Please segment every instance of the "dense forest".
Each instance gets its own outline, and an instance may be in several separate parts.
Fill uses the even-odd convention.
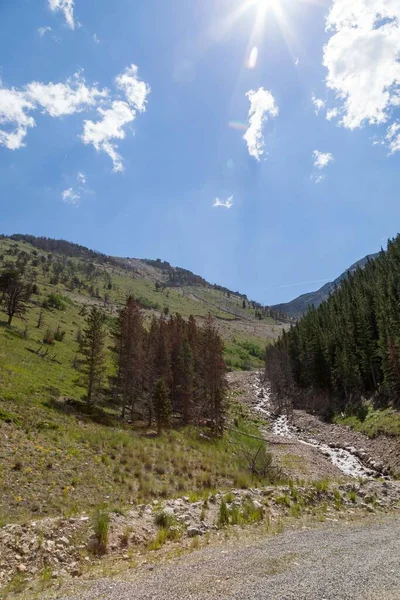
[[[345,279],[330,297],[317,308],[313,308],[287,332],[283,334],[276,344],[266,350],[266,375],[270,381],[273,393],[279,398],[293,398],[295,406],[324,412],[357,409],[363,397],[374,398],[375,403],[381,406],[388,403],[399,404],[400,372],[400,235],[388,242],[387,252],[382,250],[375,260],[369,260],[363,269],[359,268]]]

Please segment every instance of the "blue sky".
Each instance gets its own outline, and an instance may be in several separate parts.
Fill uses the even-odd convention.
[[[376,250],[398,232],[400,175],[400,0],[127,0],[1,0],[0,7],[0,192],[3,233],[28,233],[68,239],[114,255],[157,258],[182,266],[267,304],[279,303],[321,286],[324,279],[333,279],[354,261]]]

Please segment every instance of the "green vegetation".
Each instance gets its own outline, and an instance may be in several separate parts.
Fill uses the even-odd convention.
[[[392,408],[380,409],[374,409],[371,403],[363,403],[364,410],[355,412],[357,414],[345,415],[335,415],[333,420],[337,424],[348,426],[366,435],[371,438],[377,437],[379,435],[384,434],[390,436],[400,436],[400,413],[396,410]]]
[[[95,538],[93,548],[94,553],[100,555],[104,554],[107,550],[108,538],[109,534],[110,514],[106,511],[101,509],[97,509],[93,516],[92,520],[92,524],[94,531]]]
[[[258,331],[269,332],[268,317],[260,324],[251,316],[253,309],[243,307],[243,298],[230,292],[209,288],[214,298],[220,298],[221,306],[216,308],[196,298],[200,288],[184,288],[155,285],[164,275],[141,261],[130,262],[110,258],[66,242],[33,239],[34,247],[24,237],[16,239],[0,238],[0,271],[15,269],[19,278],[30,285],[30,295],[25,312],[15,315],[11,326],[0,320],[0,428],[3,441],[0,457],[0,521],[4,523],[51,515],[73,515],[83,510],[93,511],[101,504],[106,512],[118,506],[186,493],[203,499],[211,490],[235,487],[247,487],[270,479],[250,473],[247,455],[255,453],[259,445],[256,440],[231,432],[219,439],[211,436],[207,425],[192,424],[163,432],[154,440],[154,429],[139,413],[131,424],[121,419],[121,403],[107,393],[99,395],[90,406],[87,402],[87,375],[84,363],[86,357],[78,352],[85,344],[86,321],[94,305],[106,315],[105,357],[101,373],[106,390],[114,385],[117,358],[109,351],[113,345],[118,313],[130,293],[152,308],[144,313],[144,328],[149,331],[154,306],[167,307],[170,314],[180,312],[185,319],[192,313],[201,326],[210,310],[221,322],[220,331],[245,353],[239,361],[250,355],[257,365],[266,340],[231,328],[242,326],[242,321],[223,309],[223,298],[228,298]],[[235,420],[240,430],[258,435],[257,425],[233,403],[227,418],[229,422]],[[179,385],[187,396],[193,384],[191,366],[192,359],[187,347],[181,356],[183,376]],[[177,414],[174,406],[173,424]]]
[[[368,260],[364,269],[358,268],[345,279],[334,293],[316,309],[312,307],[289,332],[283,334],[278,342],[266,350],[266,371],[271,383],[272,392],[278,397],[296,396],[296,407],[317,411],[330,419],[342,412],[346,416],[341,421],[352,425],[372,436],[382,433],[398,435],[400,421],[399,410],[400,371],[400,235],[388,242],[387,251],[382,250],[374,260]],[[366,404],[365,398],[370,399],[370,404]]]

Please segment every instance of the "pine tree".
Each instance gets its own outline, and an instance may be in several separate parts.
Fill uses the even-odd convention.
[[[194,369],[192,353],[188,339],[185,337],[182,342],[177,359],[175,379],[175,392],[178,410],[179,410],[182,416],[183,423],[188,424],[193,420],[195,408],[194,403]]]
[[[225,418],[225,403],[226,381],[225,377],[226,369],[223,357],[223,344],[215,326],[212,316],[209,314],[204,329],[203,327],[200,345],[201,349],[201,367],[202,389],[203,401],[202,412],[210,421],[213,432],[217,435],[222,435]]]
[[[131,414],[131,419],[133,419],[136,404],[139,398],[143,395],[144,381],[144,338],[143,317],[138,304],[131,295],[127,300],[125,307],[121,310],[114,335],[116,341],[115,346],[115,350],[117,357],[116,393],[122,406],[122,416],[125,416],[126,407],[129,406]]]
[[[167,387],[163,378],[159,378],[156,384],[154,395],[154,409],[157,426],[158,435],[160,435],[163,429],[169,428],[171,424],[172,408],[171,402],[168,393]]]
[[[92,405],[100,392],[104,378],[105,354],[106,327],[105,322],[105,314],[95,306],[93,306],[86,320],[86,326],[83,332],[80,347],[80,352],[84,358],[83,370],[87,392],[86,398],[88,405]]]
[[[23,319],[28,308],[27,304],[31,294],[30,286],[26,284],[20,279],[18,274],[14,271],[5,271],[0,277],[0,292],[2,293],[1,302],[8,317],[7,325],[11,325],[12,321],[15,316],[19,317]]]

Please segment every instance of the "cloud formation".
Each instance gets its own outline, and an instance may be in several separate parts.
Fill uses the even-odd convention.
[[[392,108],[400,106],[400,0],[334,0],[326,22],[328,31],[333,32],[324,49],[323,63],[328,72],[326,80],[327,87],[334,91],[338,102],[336,117],[340,117],[340,124],[349,129],[354,129],[366,124],[382,124],[389,120]]]
[[[390,150],[390,154],[394,154],[396,152],[400,151],[400,121],[396,121],[388,128],[385,140]]]
[[[313,154],[314,162],[314,166],[319,169],[322,169],[327,167],[334,159],[333,155],[330,153],[324,153],[314,149]]]
[[[73,30],[75,29],[74,10],[74,0],[48,0],[49,6],[52,11],[55,12],[59,11],[63,13],[64,17],[69,28]]]
[[[224,201],[220,199],[217,197],[213,205],[213,208],[219,207],[223,207],[224,208],[229,209],[232,207],[233,203],[233,196],[230,196]]]
[[[81,196],[79,192],[76,191],[72,188],[68,188],[62,192],[62,198],[63,202],[64,202],[71,205],[79,205]]]
[[[112,140],[123,140],[126,136],[124,127],[136,119],[137,111],[142,112],[146,110],[147,97],[150,92],[150,88],[145,82],[138,80],[138,68],[133,64],[115,78],[116,87],[124,93],[127,101],[117,100],[113,101],[109,109],[98,108],[101,119],[96,122],[89,120],[84,120],[84,130],[81,138],[84,144],[92,144],[97,151],[102,151],[109,155],[113,163],[113,168],[114,172],[123,172],[123,160],[121,156],[118,152],[118,145]]]
[[[271,92],[261,87],[256,91],[252,89],[245,94],[249,98],[250,106],[248,117],[249,126],[243,137],[247,144],[249,154],[259,161],[264,152],[265,143],[263,133],[263,127],[269,116],[273,118],[279,114],[279,109]]]
[[[100,90],[96,86],[88,87],[81,74],[76,74],[64,83],[51,83],[31,82],[21,89],[3,87],[0,80],[0,144],[11,150],[15,150],[24,147],[28,129],[37,125],[31,113],[41,109],[42,113],[54,117],[58,117],[75,114],[95,105],[101,99],[107,97],[108,91],[104,89]]]
[[[138,68],[133,64],[115,78],[115,85],[118,91],[112,99],[109,89],[101,89],[96,85],[88,86],[81,73],[77,73],[63,83],[45,83],[33,81],[21,89],[3,87],[0,80],[0,144],[11,150],[22,148],[29,128],[34,127],[36,123],[32,113],[39,110],[44,114],[54,118],[71,115],[95,108],[99,116],[97,122],[86,118],[83,123],[83,132],[80,137],[84,144],[92,144],[97,151],[105,151],[113,161],[114,172],[123,172],[123,161],[115,141],[124,139],[126,135],[125,127],[135,119],[138,112],[145,112],[148,95],[150,91],[149,85],[138,78]],[[121,99],[122,93],[127,100]]]
[[[81,138],[84,144],[92,144],[97,151],[103,151],[109,155],[113,162],[113,168],[114,172],[123,172],[123,160],[117,150],[117,145],[111,141],[117,139],[121,140],[125,138],[124,126],[131,122],[135,119],[136,113],[134,109],[130,108],[128,104],[122,101],[114,101],[109,109],[98,108],[98,111],[102,118],[96,122],[89,120],[84,120],[84,130]]]
[[[123,91],[129,103],[140,112],[144,112],[146,109],[146,105],[147,97],[151,91],[149,85],[138,78],[138,67],[133,64],[126,68],[124,72],[116,77],[115,82],[117,88]]]
[[[326,103],[324,100],[317,98],[313,93],[312,98],[312,102],[314,106],[316,115],[319,115],[320,111],[325,107]]]
[[[43,38],[46,33],[52,31],[52,28],[48,26],[44,26],[46,27],[41,27],[37,30],[39,34],[40,38]]]

